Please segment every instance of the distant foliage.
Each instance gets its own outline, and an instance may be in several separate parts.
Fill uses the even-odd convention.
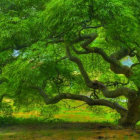
[[[49,105],[41,107],[40,111],[40,115],[44,117],[44,118],[51,119],[55,116],[54,115],[58,113],[60,109],[57,105]]]
[[[12,106],[7,103],[1,103],[0,106],[0,116],[7,117],[11,117],[13,112]]]
[[[134,74],[130,77],[130,81],[131,79],[140,90],[140,65],[138,65],[134,67],[133,70]]]

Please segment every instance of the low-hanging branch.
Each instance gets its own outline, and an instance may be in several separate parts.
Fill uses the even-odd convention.
[[[107,100],[103,99],[92,99],[86,96],[82,95],[76,95],[68,93],[65,93],[58,95],[53,98],[50,99],[46,101],[46,104],[54,104],[62,100],[63,99],[67,99],[78,100],[86,102],[88,105],[93,106],[95,105],[106,106],[116,110],[118,112],[123,115],[124,114],[128,111],[127,110],[121,106],[116,103],[113,103]]]
[[[115,102],[113,102],[103,99],[91,99],[91,98],[84,95],[77,95],[69,93],[61,93],[58,95],[57,95],[54,97],[49,98],[49,97],[45,92],[44,90],[38,87],[31,87],[34,89],[38,91],[41,96],[42,96],[44,100],[47,105],[51,104],[55,104],[64,99],[69,99],[82,101],[91,106],[97,105],[102,106],[106,106],[116,110],[116,111],[122,115],[125,115],[127,113],[127,109],[126,109]]]
[[[98,105],[107,106],[114,109],[118,109],[120,112],[120,110],[127,111],[126,109],[115,103],[113,103],[107,100],[103,99],[92,99],[86,96],[82,95],[78,95],[67,93],[63,93],[61,94],[56,96],[46,101],[48,102],[45,103],[50,104],[54,104],[62,100],[63,99],[67,99],[78,100],[86,102],[86,103],[91,106],[96,105]]]

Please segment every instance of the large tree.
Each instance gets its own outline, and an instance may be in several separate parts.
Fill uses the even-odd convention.
[[[139,64],[140,60],[140,44],[139,33],[140,29],[139,25],[140,19],[139,8],[140,2],[137,0],[132,1],[128,0],[123,1],[121,0],[47,0],[49,1],[41,0],[2,0],[0,6],[0,66],[1,70],[0,81],[0,92],[1,96],[0,101],[6,96],[13,99],[15,102],[24,103],[29,103],[36,102],[43,99],[46,104],[54,104],[64,99],[80,100],[91,106],[97,105],[109,107],[116,110],[120,115],[120,124],[124,126],[134,126],[140,119],[140,68]],[[124,96],[127,100],[127,107],[124,107],[115,102],[115,98],[119,97]],[[128,57],[133,61],[133,65],[129,66],[123,64],[121,60]],[[90,97],[86,95],[89,91],[93,91]],[[128,83],[122,83],[122,79],[130,81]],[[98,90],[101,95],[96,95]],[[115,86],[120,84],[122,86]]]

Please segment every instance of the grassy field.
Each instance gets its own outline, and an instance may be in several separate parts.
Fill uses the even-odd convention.
[[[68,100],[67,102],[68,103],[64,105],[64,102],[57,103],[60,108],[59,112],[58,112],[53,115],[53,119],[58,119],[67,122],[97,122],[101,123],[108,122],[115,124],[114,123],[116,124],[120,116],[116,112],[116,111],[106,107],[93,107],[91,108],[87,105],[82,102],[76,101],[72,101]],[[29,118],[41,120],[45,120],[45,114],[42,118],[38,112],[39,111],[32,111],[28,112],[22,112],[14,113],[13,116],[17,118],[24,118],[28,119]]]

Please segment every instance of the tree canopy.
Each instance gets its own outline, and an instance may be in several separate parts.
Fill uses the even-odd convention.
[[[72,0],[21,0],[1,0],[0,9],[0,89],[1,101],[5,96],[13,99],[15,103],[24,104],[29,104],[43,101],[47,104],[54,104],[63,99],[81,100],[92,106],[97,105],[107,106],[115,110],[121,114],[121,118],[120,123],[124,125],[134,125],[140,120],[140,95],[140,43],[139,35],[140,29],[140,4],[139,0]],[[127,109],[116,103],[115,98],[119,97],[123,96],[128,99]],[[125,58],[130,58],[134,63],[130,66],[124,65],[122,62]],[[88,96],[90,92],[94,93],[89,96]],[[97,96],[97,91],[101,93]],[[112,102],[110,98],[114,99]]]

